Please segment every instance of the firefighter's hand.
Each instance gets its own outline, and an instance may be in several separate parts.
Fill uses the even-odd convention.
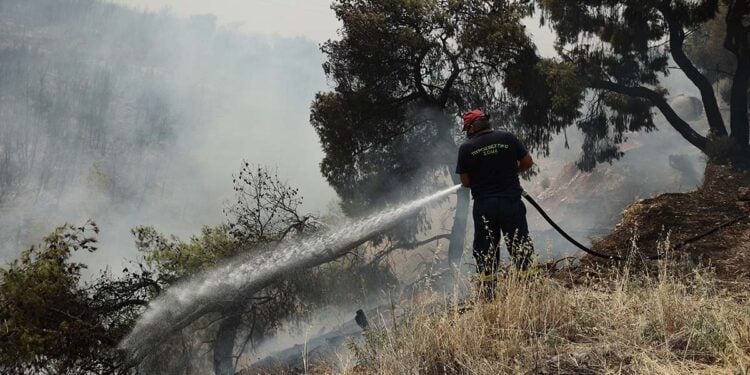
[[[469,188],[470,188],[470,177],[468,173],[462,173],[464,174],[460,174],[460,178],[462,187]]]

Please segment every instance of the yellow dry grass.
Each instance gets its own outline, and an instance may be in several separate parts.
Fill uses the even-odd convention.
[[[467,305],[448,307],[433,313],[435,303],[417,308],[398,322],[366,333],[365,341],[351,344],[356,360],[345,371],[350,374],[610,374],[681,374],[692,373],[721,374],[746,374],[750,365],[750,308],[746,293],[720,290],[709,270],[674,261],[663,261],[656,273],[640,274],[628,268],[570,286],[548,276],[520,278],[516,275],[507,276],[499,282],[495,299],[489,303],[476,298]]]

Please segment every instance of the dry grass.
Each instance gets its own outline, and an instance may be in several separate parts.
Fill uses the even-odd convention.
[[[469,302],[468,308],[448,307],[432,314],[434,304],[417,308],[393,327],[392,324],[367,333],[365,341],[352,345],[357,362],[346,371],[350,374],[445,374],[557,373],[580,374],[631,373],[664,374],[709,373],[747,374],[750,364],[750,306],[745,295],[719,290],[709,270],[674,261],[664,261],[655,274],[639,274],[629,267],[570,287],[546,275],[522,279],[513,275],[506,277],[498,284],[495,301],[485,302],[478,299]]]

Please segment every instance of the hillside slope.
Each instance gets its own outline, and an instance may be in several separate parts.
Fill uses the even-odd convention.
[[[723,225],[727,224],[750,213],[750,198],[746,190],[750,185],[750,172],[739,172],[727,166],[715,165],[707,165],[703,186],[694,192],[663,194],[653,198],[640,200],[627,208],[623,213],[622,221],[616,227],[612,233],[594,244],[594,249],[604,253],[626,255],[633,246],[634,239],[639,252],[652,257],[657,253],[658,242],[668,240],[673,247]],[[718,278],[727,281],[750,278],[750,249],[747,244],[750,237],[750,219],[744,219],[728,225],[698,240],[688,243],[674,252],[673,256],[688,255],[692,260],[710,264],[715,270]],[[586,256],[583,263],[596,263],[601,261]]]

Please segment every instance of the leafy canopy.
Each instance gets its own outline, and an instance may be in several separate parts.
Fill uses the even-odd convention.
[[[539,57],[520,20],[531,13],[533,7],[521,1],[457,0],[339,0],[332,7],[342,24],[339,40],[328,41],[321,47],[328,59],[322,68],[334,85],[334,92],[318,93],[312,105],[311,122],[320,138],[325,154],[321,167],[322,172],[343,200],[343,209],[351,214],[373,205],[414,195],[423,184],[452,172],[459,135],[458,118],[466,110],[480,106],[496,119],[496,125],[515,129],[531,148],[544,152],[552,136],[577,117],[578,103],[583,99],[580,90],[571,90],[554,97],[551,88],[555,83],[542,73]],[[555,70],[556,79],[567,79],[571,70],[561,66]]]

